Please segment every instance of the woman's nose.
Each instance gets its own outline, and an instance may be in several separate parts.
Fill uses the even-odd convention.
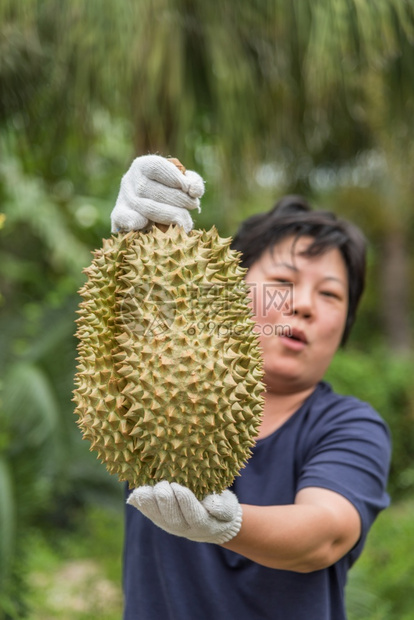
[[[295,286],[293,293],[293,314],[298,315],[304,318],[310,318],[313,314],[313,300],[311,291],[304,289],[299,289]]]

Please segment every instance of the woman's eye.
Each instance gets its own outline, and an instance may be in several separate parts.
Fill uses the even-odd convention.
[[[340,299],[340,296],[336,293],[332,291],[321,291],[321,294],[327,297],[336,298],[336,299]]]

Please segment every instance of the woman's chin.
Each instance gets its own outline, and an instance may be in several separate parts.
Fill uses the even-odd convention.
[[[307,389],[315,385],[319,381],[312,376],[304,376],[303,372],[299,372],[297,369],[289,368],[286,365],[283,369],[272,367],[267,367],[265,363],[264,368],[264,376],[263,381],[266,387],[266,391],[281,394],[286,394],[294,392],[299,392]]]

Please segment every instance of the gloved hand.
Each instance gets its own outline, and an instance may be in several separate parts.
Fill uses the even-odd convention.
[[[127,499],[127,503],[135,507],[162,529],[171,534],[189,539],[193,541],[221,544],[229,541],[240,531],[242,520],[242,509],[235,494],[230,491],[226,490],[220,494],[211,494],[200,502],[189,489],[179,484],[162,481],[153,486],[141,486],[134,490]]]
[[[204,180],[195,172],[187,170],[184,175],[171,161],[163,157],[155,155],[147,155],[136,158],[122,179],[119,193],[116,204],[111,214],[111,232],[140,230],[146,227],[150,221],[165,224],[177,224],[183,227],[186,232],[190,231],[194,225],[188,210],[200,209],[200,203],[199,198],[204,194]]]

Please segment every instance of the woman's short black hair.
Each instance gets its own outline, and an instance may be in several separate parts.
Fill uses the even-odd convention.
[[[309,256],[320,255],[331,249],[336,248],[340,251],[346,266],[348,278],[348,312],[341,344],[345,344],[356,316],[356,312],[365,284],[366,258],[366,240],[360,229],[351,223],[339,218],[332,212],[321,210],[313,210],[306,200],[300,195],[288,195],[279,200],[270,211],[253,215],[242,223],[232,242],[232,248],[241,252],[241,266],[248,268],[255,263],[265,251],[272,248],[286,238],[292,236],[298,239],[304,236],[308,236],[313,238],[304,255]]]

